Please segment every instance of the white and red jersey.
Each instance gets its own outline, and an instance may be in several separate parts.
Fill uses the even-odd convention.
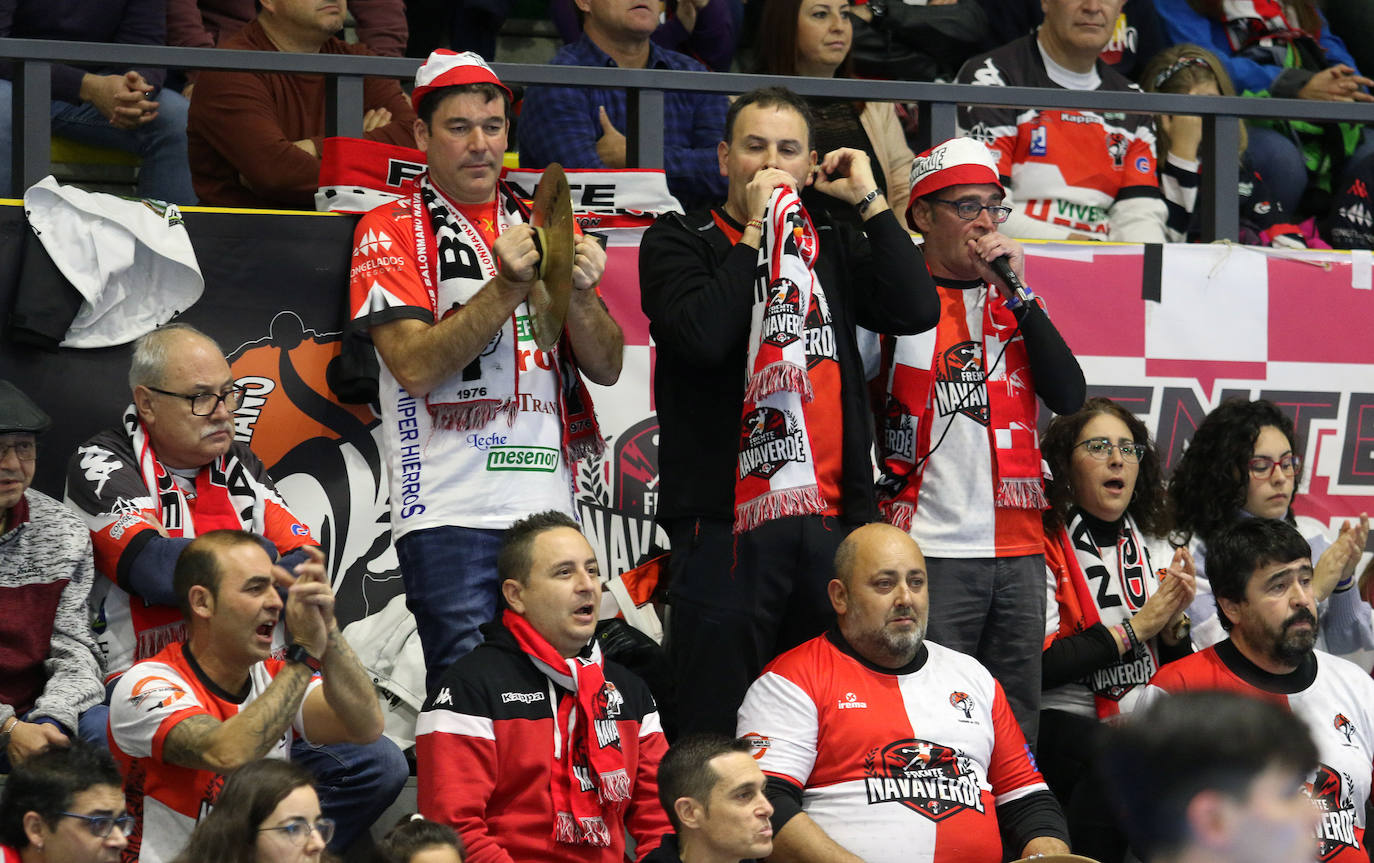
[[[1200,690],[1227,690],[1284,705],[1305,722],[1317,746],[1319,763],[1308,785],[1308,794],[1323,815],[1316,834],[1319,841],[1318,859],[1326,863],[1367,863],[1368,857],[1364,845],[1366,804],[1369,799],[1374,761],[1374,679],[1353,663],[1320,651],[1314,651],[1297,671],[1286,675],[1268,674],[1254,665],[1228,639],[1200,652],[1163,666],[1146,689],[1143,705],[1164,694]]]
[[[1074,232],[1100,239],[1131,242],[1164,242],[1167,210],[1157,184],[1155,129],[1150,115],[1112,112],[986,107],[978,106],[959,109],[959,133],[980,140],[994,151],[1013,214],[1002,231],[1017,238],[1064,239]],[[1139,92],[1139,88],[1099,59],[1093,72],[1082,76],[1058,68],[1052,73],[1033,33],[964,63],[957,82],[981,85]]]
[[[907,860],[913,863],[999,863],[1004,856],[995,807],[1048,788],[1036,768],[999,683],[974,659],[927,641],[910,666],[894,672],[870,665],[852,652],[837,633],[831,631],[775,658],[750,688],[739,712],[738,733],[753,740],[759,765],[766,775],[802,788],[802,808],[834,841],[865,861]]]
[[[479,429],[461,431],[436,428],[424,398],[413,397],[403,388],[380,357],[379,389],[384,447],[388,457],[393,534],[396,539],[414,530],[450,525],[500,530],[533,512],[554,509],[575,516],[570,468],[564,453],[559,381],[554,353],[540,350],[535,343],[527,306],[523,302],[515,309],[519,408],[513,425],[503,413]],[[356,228],[350,281],[351,325],[365,329],[403,318],[437,323],[420,269],[431,264],[418,261],[410,200],[406,197],[368,212]],[[455,261],[476,270],[478,260],[492,261],[490,248],[472,249],[461,235],[431,251],[443,261]],[[445,289],[448,282],[441,269],[436,285],[438,309],[453,310],[461,304]],[[499,348],[506,329],[502,329],[473,364]],[[500,226],[484,225],[479,230],[486,236]],[[476,398],[485,393],[473,393],[463,398]],[[455,212],[463,208],[448,202]]]
[[[892,429],[886,429],[888,446],[911,446],[920,464],[915,511],[909,531],[927,557],[970,559],[1021,556],[1042,553],[1044,533],[1040,510],[997,506],[996,477],[988,427],[992,421],[986,369],[998,356],[987,357],[988,349],[997,350],[998,341],[984,338],[984,305],[998,299],[987,285],[936,279],[942,311],[934,333],[900,338],[934,341],[931,394],[916,432],[902,441],[892,441]],[[1029,366],[1008,370],[1005,354],[992,373],[994,387],[1034,386]]]
[[[123,863],[157,863],[173,860],[186,844],[196,824],[213,804],[223,783],[223,775],[164,762],[161,754],[167,733],[180,722],[194,715],[207,715],[222,722],[234,716],[263,694],[285,662],[273,658],[252,666],[246,691],[238,694],[227,693],[204,675],[185,643],[168,646],[150,660],[136,664],[121,677],[110,699],[109,727],[110,747],[124,774],[128,812],[137,820],[122,858]],[[294,736],[304,737],[303,699],[290,729],[277,740],[265,756],[288,760]],[[322,684],[317,676],[306,691]]]

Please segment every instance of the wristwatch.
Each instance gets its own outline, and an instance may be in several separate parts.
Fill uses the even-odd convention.
[[[298,662],[304,664],[314,672],[319,673],[322,669],[322,662],[311,654],[305,647],[297,643],[293,643],[285,652],[285,659],[289,662]]]

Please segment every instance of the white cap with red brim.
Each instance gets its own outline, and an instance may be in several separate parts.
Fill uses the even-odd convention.
[[[911,229],[918,230],[911,217],[911,211],[917,199],[951,186],[969,184],[993,184],[1005,197],[1005,190],[999,180],[997,157],[985,145],[972,138],[956,137],[935,146],[914,158],[910,175],[911,192],[906,210],[907,223]]]
[[[446,87],[482,83],[492,84],[504,91],[508,99],[513,100],[510,89],[503,84],[481,56],[474,52],[459,53],[446,49],[437,49],[431,53],[425,63],[417,70],[414,89],[411,95],[412,106],[418,112],[421,99],[430,91]]]

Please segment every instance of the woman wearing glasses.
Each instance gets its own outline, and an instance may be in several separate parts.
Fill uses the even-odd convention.
[[[1292,421],[1270,401],[1236,399],[1223,402],[1201,422],[1169,482],[1169,495],[1173,509],[1173,532],[1169,538],[1175,546],[1189,546],[1198,564],[1198,593],[1189,611],[1194,621],[1193,642],[1201,649],[1226,638],[1205,573],[1206,546],[1222,527],[1239,517],[1275,518],[1294,523],[1293,503],[1301,473],[1301,456]],[[1312,591],[1319,604],[1319,649],[1340,654],[1374,647],[1374,628],[1369,607],[1355,591],[1355,568],[1368,537],[1368,520],[1362,516],[1360,525],[1344,524],[1335,543],[1328,543],[1321,534],[1308,537],[1315,568]]]
[[[1054,418],[1045,434],[1041,450],[1054,475],[1045,488],[1050,507],[1044,514],[1048,595],[1045,649],[1042,658],[1042,705],[1037,760],[1050,787],[1065,807],[1075,852],[1103,860],[1118,860],[1124,847],[1112,829],[1098,824],[1088,762],[1101,721],[1129,712],[1149,679],[1159,666],[1192,652],[1186,611],[1194,593],[1193,565],[1188,549],[1178,549],[1169,560],[1152,560],[1148,538],[1164,534],[1168,517],[1160,460],[1143,422],[1110,399],[1092,397],[1074,414]]]
[[[14,766],[0,794],[0,860],[27,863],[117,863],[127,843],[134,819],[127,815],[121,777],[108,752],[78,740],[66,748],[49,748]]]
[[[178,857],[176,863],[310,863],[326,858],[326,846],[334,832],[335,822],[322,816],[313,778],[303,767],[277,759],[263,759],[244,765],[229,776],[209,814],[198,824],[187,846]]]

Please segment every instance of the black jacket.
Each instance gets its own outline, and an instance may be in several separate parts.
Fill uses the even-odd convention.
[[[745,370],[757,250],[746,245],[734,246],[707,210],[685,214],[666,213],[646,232],[640,247],[641,302],[656,346],[654,394],[660,425],[659,456],[661,492],[657,513],[662,523],[689,516],[733,520],[735,469],[746,379]],[[829,302],[840,369],[843,437],[841,514],[847,523],[860,524],[877,519],[870,454],[872,435],[868,397],[855,338],[855,324],[884,334],[913,334],[936,326],[940,301],[922,255],[890,210],[864,222],[865,234],[824,219],[811,208],[822,249],[814,267]]]

